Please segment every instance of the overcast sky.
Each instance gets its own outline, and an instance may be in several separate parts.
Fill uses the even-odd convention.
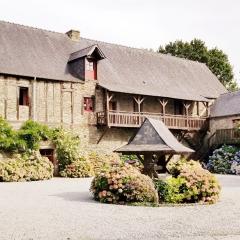
[[[199,38],[206,42],[207,46],[212,47],[216,46],[228,54],[232,65],[234,66],[235,77],[240,81],[240,63],[239,59],[240,53],[240,0],[125,0],[0,0],[0,18],[3,20],[61,32],[65,32],[70,29],[78,29],[83,37],[137,47],[157,49],[161,45],[180,39],[189,41],[194,38]]]

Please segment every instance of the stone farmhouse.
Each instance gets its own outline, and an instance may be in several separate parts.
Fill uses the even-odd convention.
[[[53,126],[63,126],[69,128],[79,135],[83,145],[93,148],[115,149],[125,144],[147,116],[156,119],[161,119],[177,138],[189,140],[189,136],[206,132],[210,110],[210,106],[219,95],[228,92],[225,88],[204,64],[146,50],[134,48],[92,40],[81,37],[79,31],[71,30],[64,34],[20,25],[1,21],[0,26],[0,115],[12,123],[17,129],[25,120],[32,119]]]
[[[235,128],[240,127],[240,91],[235,92],[231,92],[223,94],[217,99],[211,107],[210,124],[209,128],[211,132],[211,136],[210,141],[213,143],[209,145],[220,145],[224,143],[229,144],[234,144],[239,143],[240,135],[240,131]]]

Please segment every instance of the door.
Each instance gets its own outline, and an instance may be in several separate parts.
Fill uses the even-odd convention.
[[[48,158],[49,160],[50,161],[51,161],[54,167],[54,176],[57,176],[58,174],[58,166],[57,161],[54,156],[54,149],[40,149],[40,154],[43,156]]]

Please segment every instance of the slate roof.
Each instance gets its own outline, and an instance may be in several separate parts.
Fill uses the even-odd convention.
[[[240,115],[240,91],[235,91],[237,92],[231,92],[224,94],[220,95],[220,96],[211,107],[210,112],[211,112],[210,117],[214,118],[215,117],[220,117],[236,115]]]
[[[100,48],[96,45],[91,45],[93,46],[90,46],[75,52],[70,54],[70,58],[69,58],[68,62],[70,62],[83,57],[91,57],[91,55],[95,52],[93,51],[97,51],[99,56],[98,59],[101,60],[99,59],[104,59],[105,57],[105,56],[102,52]]]
[[[159,152],[163,152],[167,154],[171,154],[190,153],[195,151],[185,146],[178,141],[162,121],[149,118],[146,118],[145,120],[134,137],[130,140],[128,144],[114,151],[127,154],[128,153],[134,153],[151,152],[155,153]]]
[[[204,101],[208,98],[217,98],[221,93],[225,93],[226,89],[223,86],[204,64],[171,56],[139,49],[82,38],[79,42],[73,41],[65,34],[0,21],[0,73],[49,79],[61,81],[81,81],[69,73],[68,68],[68,62],[73,53],[78,52],[80,57],[87,48],[97,44],[106,57],[98,63],[98,77],[99,85],[109,90],[119,92],[174,98],[189,100]]]

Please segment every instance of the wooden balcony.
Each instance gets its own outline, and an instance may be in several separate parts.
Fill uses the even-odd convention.
[[[109,111],[107,112],[98,112],[97,115],[97,124],[100,125],[105,125],[109,127],[122,127],[135,128],[140,127],[146,117],[149,117],[155,119],[162,120],[169,129],[194,130],[200,130],[204,126],[206,122],[206,118],[186,116],[180,115],[170,115],[166,114],[164,115],[156,113],[148,113],[140,112],[142,113],[134,112],[123,112],[113,111]]]
[[[218,129],[213,135],[210,139],[210,146],[218,146],[224,144],[240,144],[240,130],[236,129]]]

